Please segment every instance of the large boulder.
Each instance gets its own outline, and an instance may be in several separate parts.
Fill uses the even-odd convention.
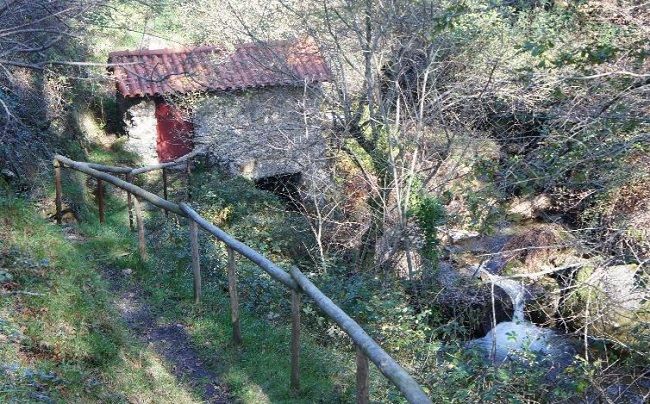
[[[596,202],[593,207],[583,212],[582,219],[587,227],[593,227],[597,228],[604,245],[616,252],[621,252],[636,260],[645,260],[650,259],[650,157],[645,157],[646,162],[642,164],[637,161],[635,168],[646,174],[642,176],[631,175],[630,179],[622,185],[611,189]]]
[[[540,194],[538,195],[526,198],[515,197],[509,204],[507,210],[508,215],[513,219],[522,220],[533,219],[538,217],[552,206],[551,198],[545,194]]]
[[[562,291],[560,285],[557,280],[548,276],[543,276],[533,281],[527,288],[530,293],[530,297],[526,303],[525,309],[528,319],[535,324],[547,327],[555,327],[557,324],[557,315],[560,307]]]
[[[580,255],[578,244],[573,236],[562,225],[550,223],[551,224],[535,224],[523,227],[509,239],[502,249],[501,254],[506,263],[507,268],[514,273],[534,273],[565,265],[566,261]]]
[[[497,323],[512,320],[514,307],[511,299],[505,291],[498,287],[494,287],[494,299],[490,285],[484,282],[477,276],[477,267],[455,267],[452,263],[444,261],[440,263],[436,278],[439,289],[435,296],[436,301],[448,316],[460,322],[466,328],[470,335],[475,337],[484,335]],[[494,301],[494,308],[491,306]]]
[[[585,266],[578,272],[572,289],[567,295],[561,308],[562,313],[576,329],[587,327],[587,333],[593,337],[628,346],[643,342],[650,343],[650,291],[643,277],[642,269],[638,264],[594,267]]]

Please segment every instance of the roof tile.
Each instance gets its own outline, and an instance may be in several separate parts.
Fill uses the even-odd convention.
[[[203,46],[179,50],[166,49],[152,50],[121,51],[110,53],[109,58],[116,83],[117,90],[125,97],[134,97],[188,93],[198,91],[235,90],[268,86],[308,84],[332,80],[332,74],[317,46],[312,38],[302,40],[252,43],[238,45],[233,52],[229,53],[222,48],[211,46]]]

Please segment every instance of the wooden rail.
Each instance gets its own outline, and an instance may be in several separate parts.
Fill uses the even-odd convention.
[[[297,268],[291,268],[288,273],[262,255],[203,218],[186,203],[177,204],[143,189],[131,183],[133,176],[158,169],[165,169],[177,165],[180,161],[186,163],[188,173],[192,158],[200,153],[193,152],[176,161],[137,169],[125,167],[115,167],[75,161],[57,154],[54,159],[57,219],[60,224],[62,204],[61,168],[67,167],[94,177],[98,180],[98,192],[102,222],[104,214],[103,191],[99,189],[104,181],[126,191],[128,195],[130,224],[132,228],[131,200],[135,209],[138,232],[139,250],[142,259],[147,260],[146,244],[140,200],[145,200],[162,209],[190,220],[190,247],[194,280],[194,301],[200,303],[201,287],[201,279],[199,259],[198,226],[202,228],[226,245],[228,254],[228,273],[233,339],[236,344],[242,344],[242,338],[239,317],[235,252],[247,258],[291,291],[292,334],[290,347],[291,361],[290,388],[295,391],[299,391],[300,335],[300,310],[301,304],[300,293],[309,296],[323,312],[348,334],[356,347],[357,381],[357,403],[369,403],[368,359],[374,363],[383,375],[393,383],[410,403],[432,403],[417,382],[387,353],[365,332],[363,328],[324,294]],[[126,181],[109,174],[126,174]],[[166,194],[167,185],[165,181],[163,185]],[[187,198],[190,194],[188,189]]]

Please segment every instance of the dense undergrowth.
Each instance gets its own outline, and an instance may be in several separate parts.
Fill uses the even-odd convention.
[[[531,352],[525,355],[523,361],[508,361],[495,366],[484,358],[482,354],[466,349],[465,342],[470,339],[481,311],[471,307],[451,311],[436,300],[440,291],[435,282],[414,284],[401,278],[353,271],[343,262],[331,262],[326,272],[318,269],[304,251],[314,243],[303,217],[294,211],[286,209],[275,195],[256,189],[251,181],[221,174],[208,168],[197,170],[191,181],[193,204],[205,217],[284,267],[297,264],[329,296],[354,318],[418,379],[432,396],[444,402],[464,402],[468,400],[507,401],[574,401],[595,396],[594,385],[606,382],[602,372],[609,364],[599,359],[589,361],[581,354],[559,371],[540,364],[545,360]],[[287,326],[289,319],[288,294],[255,266],[239,261],[241,304],[251,315],[266,324]],[[156,267],[164,269],[165,263],[176,262],[176,269],[167,276],[183,276],[185,284],[176,289],[175,298],[184,300],[190,307],[189,261],[185,224],[166,220],[159,214],[151,217],[151,227],[159,230],[154,238],[162,254],[156,257]],[[315,308],[308,304],[304,308],[303,322],[311,333],[306,350],[326,347],[332,356],[329,360],[341,362],[341,355],[349,361],[353,352],[348,338]],[[202,239],[202,265],[211,285],[224,300],[227,282],[224,272],[226,256],[223,247],[210,240]],[[639,371],[639,356],[608,351],[609,359],[617,361],[617,372],[632,374]],[[400,395],[377,374],[373,380],[372,397],[384,401],[400,401]],[[353,373],[352,364],[348,362],[344,368],[333,371],[339,387],[347,393],[339,397],[328,395],[334,401],[347,398],[354,388],[341,372]],[[176,197],[182,200],[185,196],[185,184],[180,180]],[[169,250],[164,246],[170,243],[177,247]],[[223,326],[227,331],[227,315]]]
[[[197,396],[167,372],[164,361],[135,341],[118,317],[106,281],[101,278],[108,268],[133,271],[123,282],[140,284],[160,323],[180,323],[185,326],[202,358],[224,379],[234,397],[246,402],[288,402],[351,402],[354,390],[353,350],[347,337],[306,301],[302,318],[307,329],[303,343],[301,392],[292,392],[288,387],[289,294],[254,265],[238,260],[244,348],[232,346],[225,269],[225,249],[205,234],[201,238],[204,287],[202,304],[194,306],[186,223],[155,210],[147,211],[148,248],[151,258],[143,264],[137,254],[134,234],[129,231],[126,207],[121,193],[109,187],[106,224],[97,223],[91,194],[85,187],[82,175],[66,173],[64,192],[67,200],[86,200],[80,222],[64,228],[80,236],[82,242],[72,243],[63,236],[62,229],[45,220],[33,205],[6,192],[2,195],[2,219],[4,224],[3,267],[14,283],[3,283],[3,287],[18,294],[4,295],[2,336],[11,342],[3,348],[3,370],[8,377],[3,395],[8,399],[48,397],[56,401],[118,401],[136,398],[145,401],[194,400]],[[545,375],[511,364],[492,369],[477,355],[463,351],[455,340],[463,328],[444,319],[434,305],[417,312],[408,302],[407,284],[334,269],[326,274],[311,274],[321,289],[357,320],[428,388],[428,392],[444,401],[460,401],[489,397],[493,399],[536,398]],[[256,190],[250,182],[213,173],[197,173],[192,180],[196,206],[210,219],[282,265],[302,264],[305,272],[310,270],[288,246],[300,243],[301,231],[286,235],[289,222],[296,229],[300,220],[283,210],[280,201],[271,194]],[[371,396],[381,401],[401,401],[399,393],[374,371],[372,378]],[[182,180],[173,182],[179,195],[186,195]],[[556,390],[556,397],[567,397],[566,385]],[[97,149],[91,156],[101,159],[102,151]],[[22,290],[40,295],[21,295]],[[145,185],[157,188],[155,180]]]
[[[609,394],[648,378],[648,299],[635,311],[631,328],[626,328],[603,307],[595,314],[592,299],[609,306],[609,297],[589,284],[590,276],[626,266],[638,281],[622,294],[647,288],[650,165],[648,141],[647,4],[631,1],[483,1],[403,2],[393,10],[391,2],[342,2],[339,27],[323,26],[327,13],[317,1],[295,15],[276,2],[266,7],[235,5],[225,14],[222,3],[114,0],[90,14],[84,41],[47,53],[47,57],[104,62],[109,51],[157,44],[236,42],[308,34],[316,36],[334,65],[351,61],[353,68],[337,72],[341,83],[355,87],[343,101],[325,91],[327,112],[359,120],[324,126],[335,189],[326,195],[336,207],[335,224],[320,261],[306,214],[286,210],[279,198],[256,189],[252,182],[200,168],[192,178],[193,204],[202,215],[284,267],[297,265],[330,297],[361,324],[441,402],[618,400],[622,394]],[[114,94],[100,67],[96,70],[18,71],[20,80],[3,81],[0,95],[21,122],[0,149],[2,176],[0,208],[0,400],[109,401],[192,401],[199,397],[171,375],[155,353],[138,343],[119,320],[102,274],[105,269],[132,270],[124,285],[140,285],[162,322],[184,323],[202,357],[225,379],[235,397],[245,401],[350,401],[353,397],[353,350],[348,339],[309,303],[304,305],[303,390],[298,394],[288,391],[288,294],[255,266],[239,260],[244,349],[231,345],[224,248],[206,235],[200,236],[205,298],[199,307],[192,303],[186,222],[147,210],[149,261],[140,262],[121,194],[109,187],[107,225],[97,224],[91,183],[66,171],[65,204],[75,217],[62,231],[79,234],[81,242],[70,243],[48,217],[53,213],[51,186],[35,173],[49,171],[51,153],[62,152],[74,158],[108,164],[134,164],[137,157],[123,151],[111,135],[120,125]],[[532,354],[522,363],[493,364],[463,347],[468,340],[484,335],[494,319],[485,315],[490,287],[475,280],[460,285],[442,282],[439,275],[478,266],[494,250],[475,250],[449,239],[452,231],[470,236],[467,245],[505,230],[509,232],[502,274],[524,277],[539,271],[557,271],[559,275],[530,283],[531,289],[547,287],[540,323],[581,339],[579,354],[558,379],[549,378]],[[363,247],[355,235],[381,217],[384,237],[398,240],[414,236],[414,256],[420,255],[415,278],[389,261],[361,270],[354,261]],[[376,27],[375,79],[386,116],[370,117],[370,103],[356,83],[366,80],[358,70],[365,48],[349,38],[362,37],[349,22],[366,17],[365,3],[382,12],[371,13]],[[419,90],[405,91],[428,108],[414,123],[396,115],[385,83],[417,86],[428,83],[427,96],[418,99]],[[386,190],[386,204],[396,203],[400,181],[414,186],[404,209],[405,231],[390,214],[392,208],[372,215],[372,189]],[[370,397],[378,401],[400,401],[400,395],[375,373]],[[172,172],[172,199],[183,200],[185,194],[182,176]],[[419,164],[419,171],[391,182],[389,166],[405,172]],[[160,193],[159,179],[154,175],[139,184]],[[414,150],[429,153],[422,161],[408,161]],[[360,147],[375,135],[378,139],[373,150]],[[240,22],[255,31],[240,35]],[[560,295],[565,307],[548,303]],[[565,276],[563,266],[581,267]],[[215,25],[215,9],[224,20]],[[374,133],[371,122],[383,121]]]

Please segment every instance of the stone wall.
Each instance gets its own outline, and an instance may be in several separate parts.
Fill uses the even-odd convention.
[[[156,149],[157,141],[157,123],[155,113],[155,103],[153,99],[146,98],[131,100],[120,100],[120,104],[125,131],[127,138],[124,144],[124,149],[141,157],[142,163],[146,165],[158,163],[158,157]]]
[[[249,90],[242,92],[220,94],[207,97],[200,101],[195,111],[195,147],[205,144],[211,144],[211,155],[216,162],[231,173],[253,179],[301,172],[304,182],[312,182],[315,178],[324,179],[324,170],[325,142],[320,131],[319,112],[320,88],[311,88],[306,93],[302,87],[283,87]]]
[[[306,93],[302,87],[283,86],[226,93],[211,94],[192,99],[178,100],[193,105],[194,146],[210,145],[210,156],[212,161],[228,172],[255,180],[278,175],[301,173],[303,183],[307,188],[316,189],[322,181],[326,181],[325,166],[325,142],[320,130],[320,88],[311,87]],[[155,103],[152,98],[121,100],[126,136],[125,149],[141,156],[143,164],[154,164],[158,162],[156,147],[157,134],[156,130]]]

